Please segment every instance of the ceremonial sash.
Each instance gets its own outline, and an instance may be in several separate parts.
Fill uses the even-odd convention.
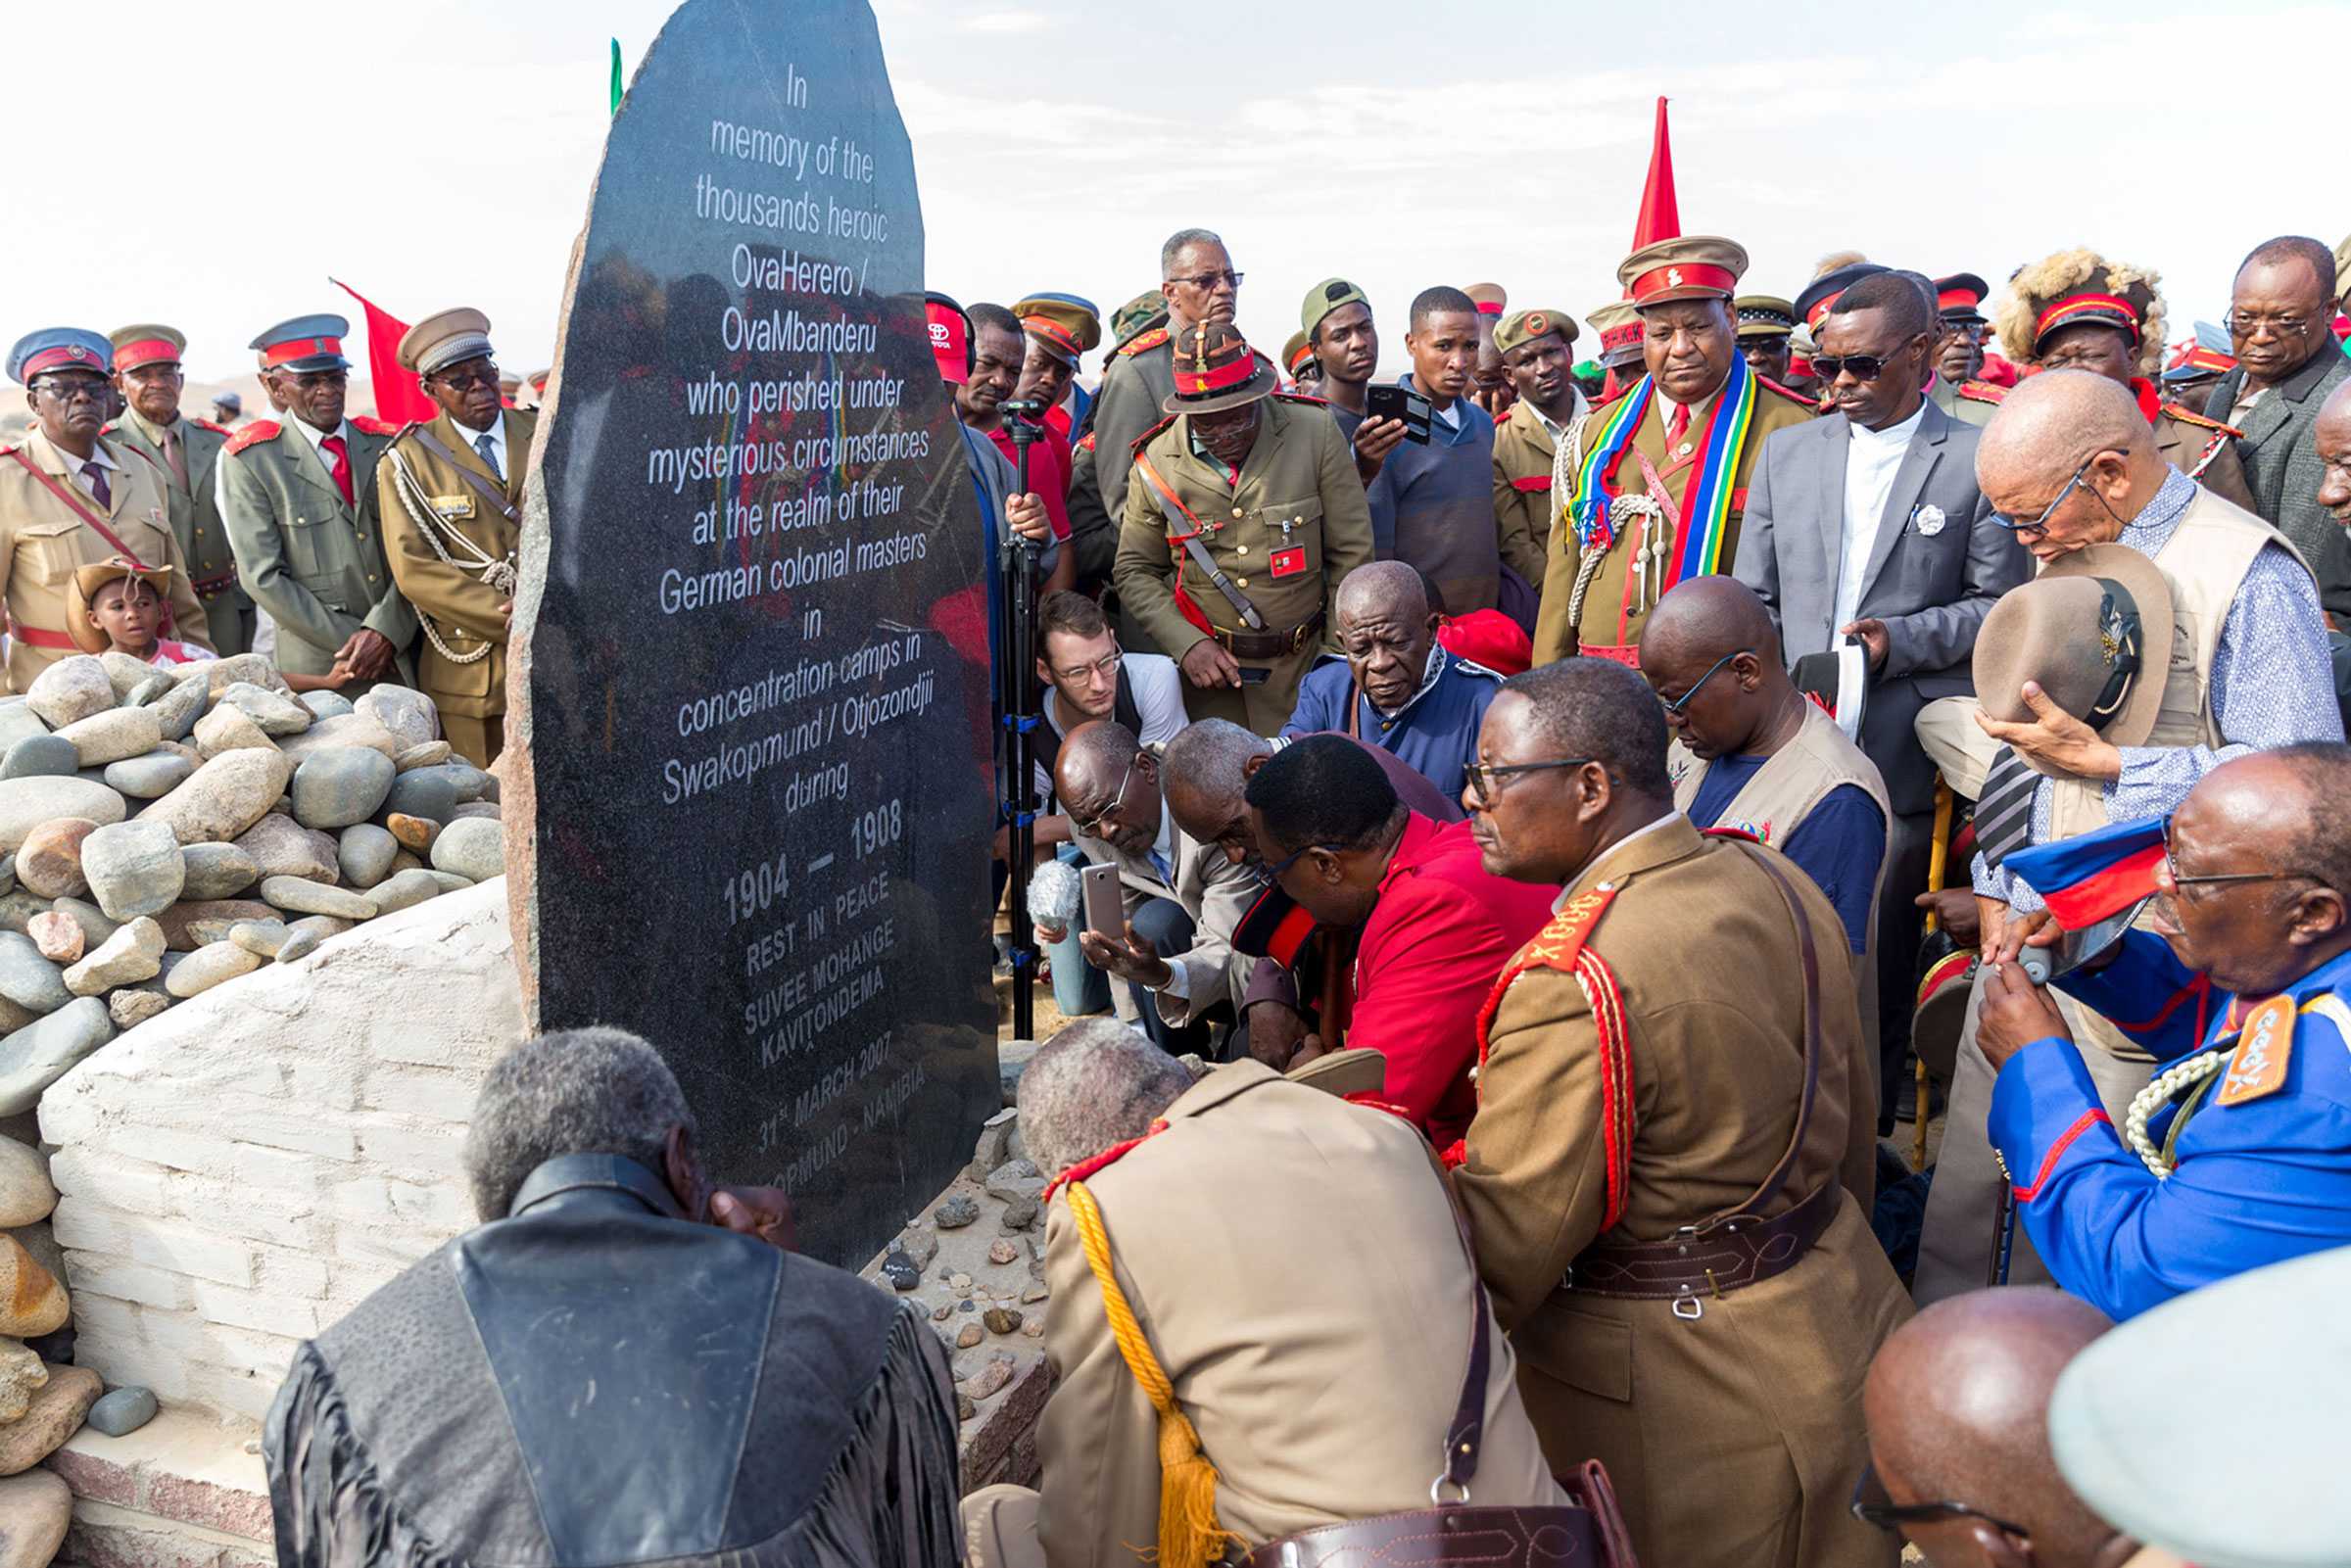
[[[1742,357],[1734,355],[1729,374],[1702,431],[1677,520],[1676,546],[1664,590],[1689,577],[1720,572],[1740,457],[1752,421],[1757,383]],[[1655,391],[1654,377],[1645,375],[1632,391],[1608,409],[1580,471],[1572,517],[1580,549],[1607,549],[1616,542],[1607,486],[1647,413]]]

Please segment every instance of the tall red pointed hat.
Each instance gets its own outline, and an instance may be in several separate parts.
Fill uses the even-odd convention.
[[[1631,249],[1636,251],[1658,240],[1678,237],[1682,234],[1671,157],[1666,98],[1659,96],[1656,105],[1652,157],[1638,214]]]

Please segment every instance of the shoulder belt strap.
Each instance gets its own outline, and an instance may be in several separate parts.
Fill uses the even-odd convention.
[[[124,559],[137,569],[148,569],[135,552],[117,536],[103,520],[69,490],[39,468],[19,449],[9,449],[7,454],[74,512]]]
[[[501,491],[495,488],[475,470],[456,458],[443,443],[424,425],[420,423],[409,426],[406,433],[411,435],[430,452],[456,470],[464,481],[509,522],[520,524],[520,515]]]
[[[1184,555],[1207,575],[1251,631],[1263,632],[1266,622],[1251,600],[1231,582],[1200,541],[1207,527],[1180,499],[1138,447],[1132,464],[1164,500],[1191,525],[1188,533],[1169,536],[1169,543],[1181,546]]]
[[[1754,1192],[1737,1208],[1720,1212],[1696,1227],[1701,1236],[1727,1222],[1744,1217],[1760,1217],[1756,1212],[1780,1190],[1795,1167],[1806,1136],[1816,1097],[1822,1048],[1819,992],[1820,964],[1812,927],[1790,880],[1776,863],[1776,852],[1733,838],[1747,856],[1771,878],[1792,920],[1799,940],[1800,969],[1803,982],[1803,1080],[1795,1126],[1787,1150]]]

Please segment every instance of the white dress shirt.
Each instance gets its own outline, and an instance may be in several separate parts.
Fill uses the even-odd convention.
[[[1856,423],[1850,425],[1844,493],[1843,542],[1831,632],[1852,622],[1857,616],[1864,588],[1863,577],[1885,519],[1884,515],[1894,482],[1908,448],[1921,423],[1927,401],[1922,398],[1912,416],[1884,430],[1871,430]],[[1895,519],[1892,524],[1898,529],[1904,520]]]
[[[474,455],[481,456],[479,438],[489,436],[495,457],[494,465],[502,482],[508,478],[506,438],[504,426],[504,407],[494,417],[491,427],[485,432],[477,432],[453,418],[452,423]]]

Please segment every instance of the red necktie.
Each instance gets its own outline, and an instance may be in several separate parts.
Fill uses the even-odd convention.
[[[1683,439],[1687,432],[1689,424],[1689,410],[1687,406],[1676,404],[1667,433],[1667,443],[1669,448],[1676,447]]]
[[[322,438],[320,447],[332,454],[331,476],[347,505],[355,505],[352,473],[345,438],[338,435]]]

